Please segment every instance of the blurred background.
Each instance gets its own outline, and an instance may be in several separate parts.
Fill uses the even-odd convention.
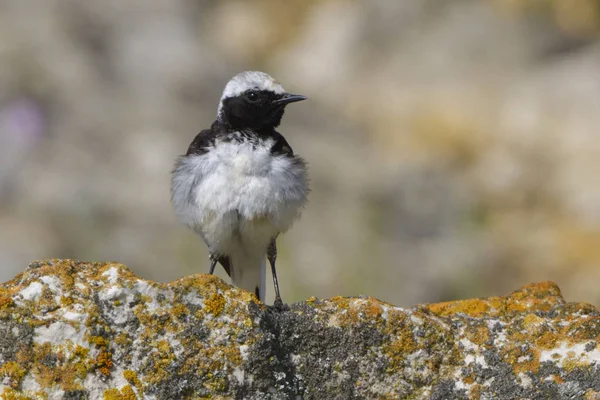
[[[284,299],[290,303],[308,298],[366,294],[403,306],[452,299],[503,294],[533,281],[554,280],[568,299],[600,304],[600,59],[600,0],[363,0],[261,0],[257,1],[159,0],[102,1],[54,0],[0,0],[0,280],[9,280],[34,259],[57,257],[123,262],[141,277],[165,282],[208,269],[207,253],[201,239],[177,222],[170,204],[170,172],[176,157],[185,152],[194,135],[214,120],[219,96],[227,80],[242,70],[257,69],[270,73],[290,91],[307,95],[310,101],[289,107],[281,129],[295,151],[309,161],[313,192],[302,219],[279,240],[280,256],[278,266]]]

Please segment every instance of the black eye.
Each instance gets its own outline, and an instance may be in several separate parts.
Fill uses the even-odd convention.
[[[250,102],[253,103],[258,101],[260,96],[259,95],[256,91],[250,91],[245,94],[246,99]]]

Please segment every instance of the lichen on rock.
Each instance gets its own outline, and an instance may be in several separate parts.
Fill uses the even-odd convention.
[[[291,306],[289,311],[277,311],[258,302],[254,295],[231,286],[211,275],[193,275],[165,285],[135,277],[124,265],[112,263],[88,263],[71,260],[49,260],[32,263],[26,271],[0,287],[0,398],[7,399],[287,399],[427,399],[600,398],[600,312],[590,304],[565,302],[557,286],[551,283],[531,284],[507,296],[417,306],[406,310],[368,297],[319,300],[314,298]]]

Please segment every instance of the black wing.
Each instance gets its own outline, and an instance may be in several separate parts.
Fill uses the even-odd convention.
[[[206,153],[209,146],[213,145],[215,140],[216,134],[215,130],[211,129],[204,129],[197,135],[191,143],[187,151],[186,155],[201,155]]]
[[[291,147],[284,137],[284,136],[274,130],[273,137],[275,139],[275,143],[271,149],[271,154],[276,155],[284,155],[292,157],[294,155],[293,151]]]
[[[231,274],[229,257],[225,256],[220,256],[218,260],[218,262],[222,265],[224,269],[231,278]]]

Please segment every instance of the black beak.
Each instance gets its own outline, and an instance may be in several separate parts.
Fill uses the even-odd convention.
[[[273,104],[280,106],[286,105],[290,103],[301,101],[307,99],[307,97],[306,96],[293,94],[285,93],[278,99],[274,101],[273,100]]]

